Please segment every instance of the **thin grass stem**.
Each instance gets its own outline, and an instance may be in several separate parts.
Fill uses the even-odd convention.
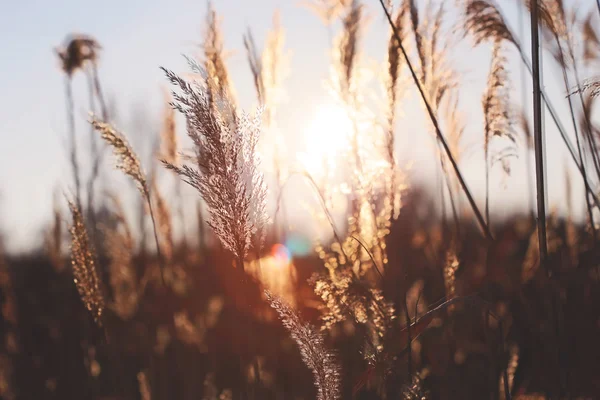
[[[445,152],[449,159],[455,172],[461,186],[474,212],[480,226],[485,235],[488,240],[493,240],[493,236],[468,187],[461,173],[457,163],[441,130],[439,123],[420,81],[410,60],[403,44],[397,28],[394,23],[388,9],[385,5],[384,0],[379,0],[395,37],[409,69],[414,82],[426,107],[427,112],[434,126],[438,140],[441,142]]]

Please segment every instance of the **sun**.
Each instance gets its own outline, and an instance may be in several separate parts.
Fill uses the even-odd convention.
[[[325,168],[334,169],[342,152],[347,149],[352,132],[352,123],[345,109],[338,105],[329,103],[320,105],[317,109],[304,130],[304,151],[297,154],[299,160],[311,175],[322,175]]]

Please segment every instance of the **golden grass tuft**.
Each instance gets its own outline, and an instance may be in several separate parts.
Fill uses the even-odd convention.
[[[148,188],[145,175],[142,169],[140,161],[137,155],[133,150],[126,138],[122,134],[109,124],[98,119],[93,115],[91,115],[90,122],[95,129],[100,133],[103,140],[112,147],[114,155],[117,161],[116,167],[132,178],[140,191],[144,196],[148,196]]]
[[[302,321],[300,315],[293,309],[277,297],[272,296],[268,291],[264,292],[272,308],[276,311],[284,326],[290,333],[291,336],[298,346],[302,359],[305,364],[313,373],[314,381],[317,391],[317,400],[335,400],[341,398],[340,387],[340,369],[333,353],[326,348],[322,334],[319,333],[316,328]]]
[[[101,287],[101,284],[96,267],[97,258],[86,229],[81,211],[75,203],[68,201],[73,221],[70,230],[72,238],[71,245],[71,262],[75,284],[82,300],[85,306],[92,315],[96,323],[101,326],[102,324],[102,317],[105,307],[105,302]]]
[[[486,41],[496,41],[507,40],[515,45],[516,42],[505,21],[498,6],[494,0],[469,0],[465,6],[464,23],[465,35],[469,33],[474,37],[475,44],[478,45]]]

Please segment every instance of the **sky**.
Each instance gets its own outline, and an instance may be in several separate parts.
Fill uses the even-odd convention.
[[[0,78],[0,228],[9,251],[24,251],[40,242],[42,228],[51,221],[54,193],[69,193],[70,171],[67,163],[64,82],[54,50],[70,32],[90,34],[102,45],[99,72],[106,95],[116,111],[116,121],[125,131],[131,126],[155,131],[162,115],[163,89],[167,84],[158,66],[163,66],[178,72],[185,72],[186,66],[182,54],[193,55],[201,42],[207,4],[205,0],[105,0],[101,2],[84,0],[25,0],[16,2],[4,2],[0,16],[0,48],[3,54]],[[256,106],[254,87],[244,52],[242,36],[250,27],[260,48],[272,23],[273,12],[278,9],[286,35],[286,47],[291,55],[289,76],[284,84],[287,100],[279,109],[278,125],[290,147],[290,158],[301,145],[305,131],[320,108],[331,102],[324,85],[329,73],[329,51],[335,28],[327,29],[315,15],[296,0],[213,0],[215,8],[222,18],[225,47],[231,51],[227,61],[240,105],[250,111]],[[465,145],[471,149],[462,164],[467,181],[477,195],[478,202],[482,204],[482,169],[481,156],[476,148],[480,142],[481,96],[489,64],[489,48],[484,47],[473,50],[464,44],[453,51],[453,59],[463,76],[460,104],[469,124]],[[432,180],[435,161],[431,156],[431,142],[418,137],[429,134],[412,116],[420,113],[416,94],[409,94],[402,112],[404,117],[397,128],[400,165],[413,162],[416,179]],[[492,211],[502,214],[527,207],[525,169],[519,160],[510,179],[503,179],[495,172],[492,190],[498,190]],[[376,0],[365,1],[370,22],[361,48],[366,62],[383,63],[388,29]],[[564,197],[562,163],[567,158],[555,132],[548,128],[548,153],[554,154],[549,169],[551,181],[549,192],[550,204],[559,205]],[[80,73],[74,81],[78,134],[84,147],[89,134],[85,119],[88,110],[84,76]],[[138,132],[131,142],[141,152],[150,146],[148,138]],[[511,1],[503,0],[512,24],[517,27],[516,11]],[[547,88],[560,99],[562,92],[549,81]],[[108,179],[117,186],[124,182],[113,173]],[[511,61],[517,66],[515,56],[510,54]]]

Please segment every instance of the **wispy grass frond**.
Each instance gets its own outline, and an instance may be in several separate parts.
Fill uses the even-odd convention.
[[[209,224],[224,246],[233,253],[239,260],[243,259],[252,245],[260,246],[264,237],[264,228],[268,220],[266,212],[266,200],[267,188],[262,174],[258,169],[260,161],[257,151],[257,146],[260,133],[260,111],[253,117],[246,114],[237,117],[234,124],[226,115],[230,109],[226,99],[219,99],[215,102],[216,108],[211,107],[207,88],[200,83],[189,83],[170,71],[163,69],[171,83],[179,88],[180,93],[174,93],[174,107],[187,118],[188,134],[196,148],[197,166],[184,165],[180,167],[164,161],[165,166],[179,174],[183,180],[199,191],[207,205],[210,213]]]
[[[74,282],[81,298],[85,306],[92,315],[95,321],[98,325],[102,325],[102,317],[105,307],[105,303],[100,281],[96,267],[97,260],[94,248],[91,243],[84,223],[84,219],[81,211],[75,203],[69,201],[68,204],[73,219],[70,231],[72,237],[71,242],[71,263],[73,270]]]
[[[335,356],[325,345],[323,336],[318,332],[316,328],[307,323],[303,322],[299,314],[280,299],[271,295],[267,290],[265,294],[271,306],[278,314],[284,326],[290,333],[292,338],[298,346],[303,360],[305,364],[313,373],[315,385],[317,389],[317,400],[335,400],[341,398],[340,387],[340,370]]]
[[[543,28],[547,29],[555,36],[561,38],[566,38],[568,34],[566,13],[564,5],[562,0],[537,0],[538,8],[539,23]],[[525,4],[529,10],[531,10],[532,4],[532,0],[524,0]]]
[[[427,62],[425,50],[424,39],[422,33],[422,28],[420,20],[419,11],[415,0],[407,0],[404,5],[409,11],[410,18],[412,31],[415,38],[416,48],[421,68],[421,74],[420,78],[422,82],[425,82],[427,78],[427,70],[426,66]]]
[[[175,110],[170,106],[171,98],[169,92],[165,92],[165,100],[163,120],[163,125],[161,133],[161,157],[166,160],[174,164],[178,163],[178,150],[177,130]]]
[[[100,132],[101,136],[112,148],[117,161],[116,167],[132,178],[145,200],[148,207],[152,222],[157,254],[161,271],[161,277],[164,284],[164,262],[158,237],[157,227],[150,192],[145,174],[144,173],[139,158],[130,145],[125,136],[118,131],[109,124],[99,120],[92,114],[90,122],[95,129]]]
[[[112,147],[114,155],[117,161],[116,168],[122,171],[133,179],[141,193],[146,197],[148,193],[148,189],[145,175],[142,169],[140,161],[137,155],[133,150],[125,136],[109,124],[98,119],[92,114],[90,122],[93,126],[101,135],[102,139]]]
[[[353,0],[305,0],[300,3],[316,14],[322,21],[326,26],[331,25],[336,18],[342,14],[344,10]]]
[[[357,0],[352,0],[350,4],[346,7],[347,11],[342,21],[343,27],[343,31],[340,44],[340,66],[342,69],[342,75],[344,84],[341,87],[349,91],[351,87],[352,81],[353,71],[355,67],[361,30],[361,20],[363,12],[363,5]]]
[[[289,71],[289,62],[290,54],[284,50],[285,38],[285,33],[280,21],[279,13],[275,12],[273,18],[273,28],[268,32],[265,48],[262,54],[261,62],[262,64],[262,77],[265,112],[265,120],[268,127],[272,125],[277,109],[277,105],[283,100],[284,96],[283,82],[286,78]]]
[[[476,45],[488,41],[507,40],[515,44],[515,40],[507,26],[498,6],[494,0],[469,0],[466,6],[464,15],[465,19],[464,23],[465,33],[473,35]]]
[[[581,85],[581,86],[573,89],[568,95],[569,96],[579,93],[585,93],[589,94],[593,98],[600,96],[600,77],[596,77],[585,80]]]
[[[582,39],[584,60],[587,64],[593,61],[597,61],[600,56],[600,39],[595,27],[594,26],[595,21],[597,17],[597,13],[594,11],[590,12],[581,26],[582,30],[583,40]]]
[[[253,78],[256,92],[260,104],[265,105],[264,92],[264,87],[262,67],[262,61],[258,53],[252,32],[249,28],[243,39],[248,61]]]
[[[235,105],[233,99],[233,94],[228,71],[225,61],[224,47],[221,30],[217,13],[213,6],[212,2],[208,2],[208,7],[205,38],[203,47],[204,55],[204,72],[206,76],[206,84],[207,90],[211,97],[218,98],[227,98],[233,109],[235,110]]]
[[[492,55],[492,62],[488,78],[486,90],[483,97],[482,104],[484,113],[485,127],[485,147],[487,152],[492,137],[499,137],[506,138],[516,144],[514,125],[514,118],[512,114],[510,103],[510,79],[506,68],[507,60],[504,54],[501,41],[495,41]]]
[[[397,87],[399,76],[400,76],[403,58],[400,48],[400,46],[395,34],[391,31],[388,43],[387,61],[388,67],[388,73],[389,81],[387,89],[390,117],[390,124],[393,124],[395,113],[395,109],[397,101]],[[406,7],[401,7],[396,16],[394,22],[399,34],[400,40],[404,41],[406,36],[405,22],[406,14]]]

